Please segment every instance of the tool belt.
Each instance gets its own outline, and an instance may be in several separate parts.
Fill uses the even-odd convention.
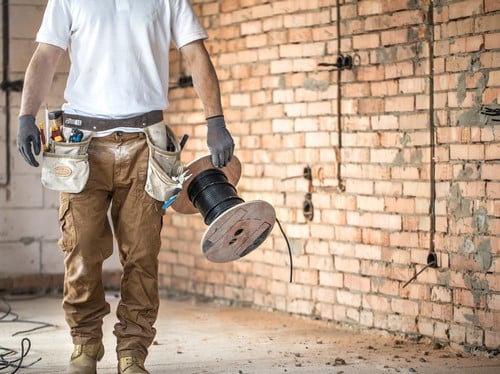
[[[78,193],[83,190],[87,182],[89,175],[88,148],[94,132],[83,130],[79,130],[80,136],[77,141],[71,142],[64,141],[64,139],[70,139],[72,129],[61,127],[62,141],[52,141],[43,154],[41,178],[42,185],[47,188],[53,190],[70,193]]]
[[[163,121],[163,112],[160,110],[156,110],[133,117],[120,119],[108,119],[89,117],[73,114],[63,113],[63,124],[65,127],[74,128],[91,131],[105,131],[120,127],[124,127],[143,128]]]
[[[61,141],[52,140],[49,147],[43,152],[42,177],[42,184],[47,188],[63,192],[78,193],[83,190],[87,182],[89,175],[88,148],[95,131],[103,131],[119,127],[125,127],[144,128],[149,151],[147,178],[145,189],[150,196],[159,201],[167,201],[181,190],[185,175],[183,166],[180,161],[181,146],[177,137],[170,127],[163,122],[163,111],[154,111],[134,117],[123,119],[101,119],[63,113],[60,121]],[[75,132],[82,136],[76,138]]]
[[[183,183],[186,177],[183,166],[180,161],[180,154],[182,150],[180,143],[176,135],[168,125],[162,122],[144,128],[149,151],[147,178],[145,186],[145,190],[150,196],[159,201],[167,201],[178,194],[182,188]]]

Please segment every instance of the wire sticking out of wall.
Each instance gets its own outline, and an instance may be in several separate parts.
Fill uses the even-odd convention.
[[[428,264],[426,265],[411,278],[401,287],[404,288],[413,281],[416,280],[419,275],[429,267],[433,267],[433,268],[437,267],[437,263],[434,258],[432,261],[431,258],[428,258]]]
[[[13,374],[22,368],[29,368],[41,360],[41,357],[28,363],[23,363],[31,348],[31,342],[29,338],[24,337],[21,341],[21,353],[13,349],[0,346],[0,371],[11,369],[15,369],[9,374]],[[13,312],[11,307],[7,300],[3,297],[0,297],[0,300],[3,305],[0,309],[2,309],[3,315],[0,316],[0,323],[26,323],[39,325],[30,329],[18,331],[11,335],[13,336],[24,334],[48,327],[52,327],[55,326],[49,323],[20,319],[20,317],[17,313]]]

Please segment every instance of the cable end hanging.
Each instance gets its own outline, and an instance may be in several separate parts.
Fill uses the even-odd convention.
[[[278,219],[279,218],[276,218],[276,222],[277,222],[281,232],[287,244],[288,251],[290,262],[290,272],[289,283],[293,283],[293,258],[291,250],[291,246],[289,241],[281,224]]]

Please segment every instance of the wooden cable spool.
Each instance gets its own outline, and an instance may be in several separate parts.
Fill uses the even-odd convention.
[[[212,262],[221,263],[233,261],[245,256],[257,248],[267,237],[273,228],[276,221],[276,214],[274,208],[267,202],[260,200],[246,202],[237,195],[237,191],[235,187],[241,177],[241,163],[234,155],[231,160],[224,168],[214,168],[209,154],[193,161],[185,167],[191,176],[184,184],[172,206],[175,211],[185,214],[202,213],[205,222],[208,226],[201,240],[202,251],[205,257]]]

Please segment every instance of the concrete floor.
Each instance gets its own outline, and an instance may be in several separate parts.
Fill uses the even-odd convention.
[[[151,348],[146,365],[152,374],[169,373],[191,374],[200,373],[347,373],[492,373],[500,373],[500,362],[498,358],[477,357],[435,346],[428,342],[415,344],[374,333],[360,333],[336,328],[325,322],[307,320],[278,313],[271,313],[196,301],[190,298],[162,299],[159,318],[156,326],[158,331],[155,343]],[[18,352],[8,359],[18,358],[21,350],[21,338],[28,337],[31,341],[31,349],[24,361],[25,365],[42,358],[29,368],[21,369],[16,373],[63,373],[72,350],[68,331],[60,305],[60,297],[46,296],[29,300],[8,300],[13,312],[19,315],[19,319],[32,320],[49,323],[55,325],[12,337],[15,332],[31,328],[37,325],[20,322],[6,322],[12,315],[3,319],[0,325],[0,346],[12,349]],[[117,373],[112,330],[117,300],[111,293],[109,297],[113,312],[104,320],[106,355],[98,366],[98,373]],[[0,372],[12,373],[14,369],[2,369],[0,365]],[[0,317],[5,311],[5,305],[0,305]]]

